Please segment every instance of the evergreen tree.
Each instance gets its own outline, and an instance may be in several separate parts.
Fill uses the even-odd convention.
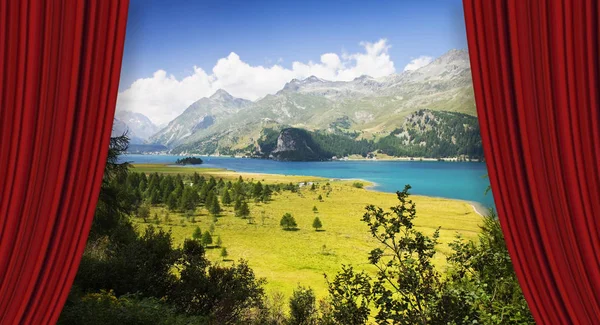
[[[179,207],[182,210],[194,210],[199,202],[199,198],[198,194],[194,188],[187,186],[184,189],[180,200]]]
[[[213,195],[212,197],[212,201],[210,204],[209,208],[209,212],[214,216],[215,216],[219,215],[222,210],[219,203],[218,199],[216,195]]]
[[[322,195],[319,195],[318,198],[319,201],[323,201]]]
[[[269,185],[265,185],[262,192],[261,201],[266,203],[267,202],[271,199],[272,193],[272,191]]]
[[[314,230],[317,231],[321,228],[322,228],[322,224],[319,218],[317,217],[315,217],[314,221],[313,219],[312,227],[316,229]]]
[[[200,240],[202,238],[202,234],[201,230],[199,226],[197,226],[194,231],[192,237],[194,238],[192,239]]]
[[[243,203],[242,201],[240,207],[236,212],[236,216],[243,218],[247,218],[250,214],[249,206],[248,206],[247,202],[243,201]]]
[[[147,181],[145,177],[141,178],[141,179],[138,187],[141,192],[144,192],[146,190],[148,183],[147,185]],[[146,175],[142,173],[142,175],[143,175],[145,176]]]
[[[137,215],[138,217],[143,219],[145,223],[146,221],[147,223],[147,218],[151,217],[150,216],[150,209],[147,204],[144,204],[140,206],[137,211]]]
[[[210,228],[209,226],[209,231],[212,235],[214,233],[215,229],[215,223],[211,223]]]
[[[205,247],[211,245],[212,243],[212,237],[210,233],[211,232],[205,231],[202,237],[202,243]]]
[[[263,187],[260,181],[256,183],[253,188],[253,197],[258,200],[257,201],[261,199],[262,194],[263,190]]]
[[[231,204],[232,200],[228,189],[225,189],[221,200],[224,205],[228,205]]]
[[[222,245],[222,240],[220,236],[218,236],[216,241],[216,245],[217,247],[221,247]]]
[[[175,194],[176,193],[171,193],[168,197],[166,203],[169,210],[172,211],[176,210],[178,205],[177,198]]]
[[[242,203],[241,199],[237,198],[235,201],[234,206],[234,210],[236,213],[236,217],[238,212],[241,208]]]
[[[285,230],[289,230],[293,229],[297,227],[297,224],[295,220],[291,214],[289,213],[285,213],[280,221],[280,226],[282,226]]]
[[[225,260],[228,255],[227,249],[224,246],[221,250],[221,253],[220,254],[222,258],[222,260]]]
[[[315,212],[315,214],[318,213],[318,208],[315,206],[314,205],[312,210],[314,214]]]

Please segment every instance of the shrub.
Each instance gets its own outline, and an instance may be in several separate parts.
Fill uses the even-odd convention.
[[[360,189],[364,187],[364,184],[360,182],[355,182],[351,185],[353,185],[353,187],[358,188]]]
[[[293,293],[289,303],[290,311],[290,317],[289,324],[294,325],[303,325],[316,324],[317,317],[316,312],[316,301],[314,293],[312,289],[299,286]]]

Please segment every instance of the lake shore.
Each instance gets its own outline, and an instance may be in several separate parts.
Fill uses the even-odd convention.
[[[162,173],[190,173],[197,172],[201,174],[208,175],[218,178],[218,177],[231,180],[236,179],[240,176],[253,180],[258,180],[270,182],[279,182],[284,183],[295,182],[299,184],[305,184],[309,182],[324,182],[328,181],[352,184],[357,182],[362,183],[362,188],[371,192],[394,194],[390,192],[382,191],[376,189],[378,183],[360,178],[332,178],[317,176],[295,175],[289,175],[269,173],[241,172],[234,170],[223,168],[202,167],[201,165],[194,165],[184,166],[173,164],[149,163],[151,164],[132,164],[132,168],[149,173],[157,172]],[[437,196],[417,194],[412,195],[426,198],[448,200],[463,202],[467,203],[473,210],[477,214],[482,217],[486,216],[488,208],[481,203],[473,201]]]

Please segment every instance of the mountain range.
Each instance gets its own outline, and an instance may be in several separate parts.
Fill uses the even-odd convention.
[[[450,50],[427,65],[416,70],[375,78],[364,75],[349,81],[330,81],[311,76],[302,80],[293,79],[275,94],[270,94],[254,102],[234,97],[222,89],[209,97],[199,99],[165,127],[148,137],[145,142],[164,145],[174,154],[243,154],[260,151],[259,143],[268,134],[291,128],[302,129],[306,131],[341,135],[356,141],[363,140],[377,142],[392,135],[394,131],[406,124],[406,119],[418,110],[443,111],[452,114],[464,113],[456,116],[458,120],[464,119],[463,115],[476,117],[468,53],[464,50]],[[136,135],[152,128],[148,125],[138,131],[138,126],[129,119],[124,123],[136,125],[133,129]],[[444,120],[454,119],[454,115],[444,116]]]
[[[125,111],[116,111],[113,125],[112,136],[118,136],[127,133],[131,144],[144,144],[145,141],[161,129],[156,125],[146,116],[140,113]]]

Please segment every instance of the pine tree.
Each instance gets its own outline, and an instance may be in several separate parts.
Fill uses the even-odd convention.
[[[212,237],[210,233],[211,232],[206,231],[202,236],[202,244],[205,246],[210,246],[208,245],[212,244]]]
[[[249,207],[247,203],[248,202],[242,201],[240,207],[236,212],[236,216],[243,218],[249,217],[250,213]]]
[[[222,210],[219,204],[218,199],[216,195],[212,196],[212,202],[209,207],[209,212],[214,216],[215,216],[219,215]]]
[[[297,227],[297,224],[295,220],[291,214],[289,213],[285,213],[280,221],[280,226],[284,227],[285,230],[290,230]]]
[[[318,210],[316,206],[313,206],[313,210],[312,208],[313,213],[316,213],[314,214],[318,213]]]
[[[238,216],[238,212],[241,208],[242,204],[242,202],[239,198],[235,200],[234,209],[235,213],[236,211],[236,216]]]
[[[322,195],[319,195],[318,198],[319,201],[323,201]]]
[[[197,226],[194,231],[192,237],[196,240],[200,240],[202,238],[202,234],[201,230],[199,226]]]
[[[173,211],[177,209],[177,198],[175,195],[175,193],[171,193],[168,197],[166,202],[167,206],[170,211]]]
[[[225,189],[221,200],[224,205],[230,205],[232,201],[231,197],[229,193],[229,190]]]
[[[253,188],[253,196],[257,201],[261,198],[263,190],[263,187],[260,181],[256,183]]]
[[[183,191],[180,202],[179,207],[182,210],[194,210],[199,202],[199,198],[198,194],[194,188],[187,186],[183,189]]]
[[[319,218],[317,217],[315,217],[314,221],[313,219],[312,227],[316,229],[314,230],[317,231],[321,228],[322,228],[322,224]]]
[[[209,232],[212,234],[214,233],[215,229],[215,224],[213,223],[212,222],[209,228]]]
[[[216,242],[216,246],[218,247],[222,246],[222,241],[220,236],[218,236]]]
[[[146,221],[147,223],[147,218],[151,217],[150,216],[150,210],[147,204],[144,204],[140,206],[137,211],[137,216],[143,219],[145,223]]]
[[[223,262],[225,260],[228,255],[228,253],[225,247],[224,246],[221,250],[221,254],[220,254],[222,258]]]
[[[265,203],[269,201],[271,199],[272,191],[269,185],[265,185],[262,192],[261,201]]]

